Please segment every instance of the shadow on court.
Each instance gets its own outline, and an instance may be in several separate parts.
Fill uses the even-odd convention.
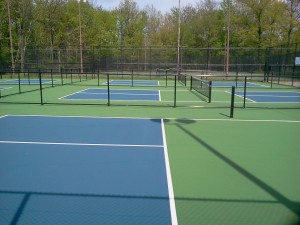
[[[164,119],[165,124],[171,124],[176,126],[183,132],[189,136],[205,149],[224,162],[229,166],[245,177],[257,186],[262,189],[278,201],[271,202],[273,201],[248,201],[242,200],[239,202],[260,203],[278,203],[283,205],[290,210],[295,213],[298,217],[298,221],[291,224],[296,225],[300,224],[300,202],[292,201],[279,192],[269,185],[245,169],[229,158],[224,155],[219,151],[200,138],[200,137],[192,132],[186,128],[186,125],[192,124],[197,121],[181,118],[183,119],[178,119],[174,120]],[[206,199],[205,201],[222,201],[224,200],[213,199]],[[225,200],[227,202],[237,202],[239,201],[233,200]],[[195,201],[203,201],[202,199],[192,199]],[[183,200],[183,198],[178,199],[175,195],[175,200]]]

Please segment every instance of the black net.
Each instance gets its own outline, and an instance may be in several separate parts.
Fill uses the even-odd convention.
[[[200,79],[192,76],[191,79],[191,90],[195,90],[196,91],[203,96],[206,97],[209,103],[211,102],[211,91],[212,83],[211,81],[203,80]]]

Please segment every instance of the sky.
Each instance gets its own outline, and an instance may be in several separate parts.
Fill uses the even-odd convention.
[[[179,1],[179,0],[135,0],[137,3],[140,9],[142,9],[147,5],[153,5],[156,9],[161,11],[163,13],[170,11],[170,9],[174,7],[178,7]],[[102,6],[103,8],[107,10],[111,10],[118,6],[119,4],[122,0],[93,0],[94,4],[95,4],[98,6]],[[188,4],[195,5],[196,2],[200,2],[197,0],[180,0],[182,7],[188,5]]]

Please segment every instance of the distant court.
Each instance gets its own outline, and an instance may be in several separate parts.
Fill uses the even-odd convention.
[[[110,98],[111,100],[128,101],[159,101],[161,100],[160,95],[160,91],[158,90],[125,90],[113,89],[109,91]],[[106,89],[101,89],[91,88],[93,89],[88,89],[84,90],[65,96],[59,99],[78,100],[107,100],[108,98],[108,90]]]
[[[129,85],[138,86],[157,86],[159,85],[159,81],[152,81],[134,80],[135,81],[129,80],[113,80],[108,83],[111,85],[120,85],[131,86]]]
[[[233,87],[231,86],[240,87],[244,87],[245,85],[245,83],[243,82],[233,82],[225,81],[227,82],[223,81],[225,82],[219,81],[213,81],[212,83],[212,87]],[[247,87],[253,87],[262,88],[271,87],[266,85],[256,83],[248,82],[246,84]]]
[[[246,99],[250,100],[250,101],[254,102],[269,103],[267,102],[274,103],[300,103],[300,92],[279,91],[248,91],[246,94]],[[237,91],[235,94],[238,96],[243,98],[244,96],[244,92],[240,91]]]

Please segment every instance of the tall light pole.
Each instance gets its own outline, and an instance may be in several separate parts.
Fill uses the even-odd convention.
[[[83,73],[83,58],[82,43],[82,33],[81,18],[81,0],[78,0],[79,14],[79,34],[80,50],[80,72]],[[86,0],[83,0],[83,2],[86,2]]]
[[[180,0],[179,0],[179,4],[178,19],[178,38],[177,43],[178,41],[177,46],[177,75],[179,75],[180,69],[180,44],[181,36],[180,38],[181,34],[181,11]]]
[[[11,67],[14,72],[15,66],[14,59],[13,48],[12,35],[11,20],[10,8],[10,4],[9,0],[7,0],[7,4],[8,20],[9,31],[10,41],[10,45],[11,61]]]
[[[231,2],[232,1],[228,0],[228,10],[227,27],[227,35],[226,42],[227,40],[226,47],[226,77],[228,76],[229,70],[229,59],[230,43],[230,21],[231,23],[230,18],[230,6]]]

